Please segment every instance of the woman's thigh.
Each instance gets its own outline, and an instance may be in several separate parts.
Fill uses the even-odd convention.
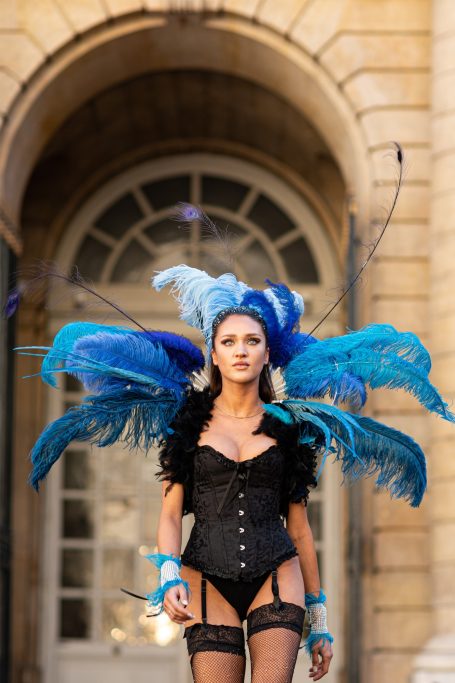
[[[277,569],[277,578],[278,582],[280,599],[284,602],[289,602],[297,605],[301,607],[305,607],[304,590],[304,584],[298,557],[294,557],[283,562]],[[260,589],[248,609],[248,613],[256,608],[269,603],[273,602],[272,583],[272,577],[270,575]]]
[[[207,579],[207,591],[206,595],[207,615],[207,619],[208,623],[213,625],[242,626],[236,610],[232,606],[211,583]],[[201,597],[201,572],[190,567],[182,565],[181,574],[182,578],[188,582],[191,591],[189,607],[190,611],[195,615],[194,619],[186,621],[184,625],[188,627],[194,624],[202,622]]]

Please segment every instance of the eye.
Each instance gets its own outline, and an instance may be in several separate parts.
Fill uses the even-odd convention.
[[[250,338],[249,341],[251,341],[255,344],[256,344],[260,343],[260,339],[256,338]]]

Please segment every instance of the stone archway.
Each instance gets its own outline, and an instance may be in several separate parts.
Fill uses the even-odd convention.
[[[315,126],[341,168],[346,188],[359,196],[361,207],[368,207],[369,171],[362,135],[348,104],[324,70],[300,48],[262,26],[239,19],[211,17],[191,17],[191,32],[172,18],[141,16],[117,24],[107,25],[82,37],[78,42],[69,44],[35,75],[12,109],[0,143],[0,198],[12,219],[19,223],[23,199],[28,180],[43,149],[70,114],[102,89],[149,72],[186,69],[222,71],[240,79],[246,79],[281,97]],[[17,447],[21,453],[26,452],[29,434],[18,439]],[[35,415],[33,421],[36,431],[40,426],[41,415]],[[24,465],[18,477],[22,479]]]
[[[336,159],[350,193],[356,193],[361,207],[366,207],[369,190],[369,167],[363,135],[348,102],[324,69],[302,49],[262,26],[238,19],[199,16],[191,15],[191,31],[188,22],[183,24],[171,16],[144,16],[106,25],[99,30],[88,33],[62,49],[36,72],[10,110],[0,143],[0,202],[13,221],[18,222],[21,203],[28,177],[44,146],[73,110],[101,90],[141,74],[166,69],[208,69],[227,73],[250,80],[280,95],[315,126]]]

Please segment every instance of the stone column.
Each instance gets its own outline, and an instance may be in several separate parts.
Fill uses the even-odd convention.
[[[431,266],[430,305],[430,347],[433,359],[432,380],[452,406],[455,398],[455,117],[455,2],[451,0],[433,0],[433,69],[432,114],[432,185],[430,243]],[[455,425],[431,418],[431,449],[429,453],[429,469],[431,540],[429,549],[431,565],[430,590],[432,608],[431,623],[432,636],[414,662],[413,683],[455,683]]]

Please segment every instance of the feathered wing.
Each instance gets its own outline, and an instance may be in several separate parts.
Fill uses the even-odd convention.
[[[184,402],[182,398],[178,400],[171,395],[151,396],[149,392],[136,389],[129,392],[116,391],[86,398],[80,406],[70,408],[64,415],[48,425],[40,435],[30,454],[33,468],[28,481],[38,491],[40,481],[44,479],[53,465],[72,441],[87,441],[93,445],[100,447],[109,446],[121,440],[129,449],[140,448],[146,451],[156,443],[167,437],[167,428]]]
[[[78,339],[92,335],[100,331],[100,325],[92,322],[74,322],[63,326],[54,339],[52,348],[50,348],[42,363],[41,374],[43,381],[54,387],[57,386],[54,372],[57,368],[62,367],[62,351],[71,351]],[[131,332],[131,328],[120,326],[107,326],[103,326],[103,331],[112,333],[125,334]]]
[[[344,477],[352,481],[364,476],[371,476],[377,473],[376,486],[388,489],[392,497],[406,499],[414,508],[420,504],[426,488],[426,463],[424,454],[419,445],[410,437],[373,419],[346,412],[334,406],[315,402],[296,400],[285,400],[278,404],[265,404],[265,410],[286,423],[292,422],[300,424],[300,439],[302,443],[319,445],[324,452],[317,478],[319,477],[328,456],[333,453],[335,461],[341,461],[341,469]]]
[[[94,393],[85,398],[83,402],[46,427],[30,453],[33,466],[29,481],[37,491],[41,481],[72,440],[87,441],[96,446],[107,446],[121,440],[127,447],[148,449],[166,439],[170,431],[169,425],[185,402],[193,374],[202,369],[204,362],[202,352],[185,337],[167,332],[151,331],[135,331],[125,328],[87,323],[70,323],[59,332],[52,347],[20,347],[16,350],[23,354],[43,356],[43,364],[39,375],[47,382],[55,386],[55,375],[62,372],[74,376],[81,381],[85,389]]]
[[[283,376],[286,396],[301,399],[331,397],[335,404],[347,400],[356,408],[363,406],[367,397],[367,387],[374,389],[378,388],[403,389],[415,397],[427,409],[450,421],[455,421],[455,417],[429,379],[431,360],[428,352],[415,334],[408,332],[399,332],[391,325],[371,324],[358,331],[321,341],[305,344],[284,369]]]

